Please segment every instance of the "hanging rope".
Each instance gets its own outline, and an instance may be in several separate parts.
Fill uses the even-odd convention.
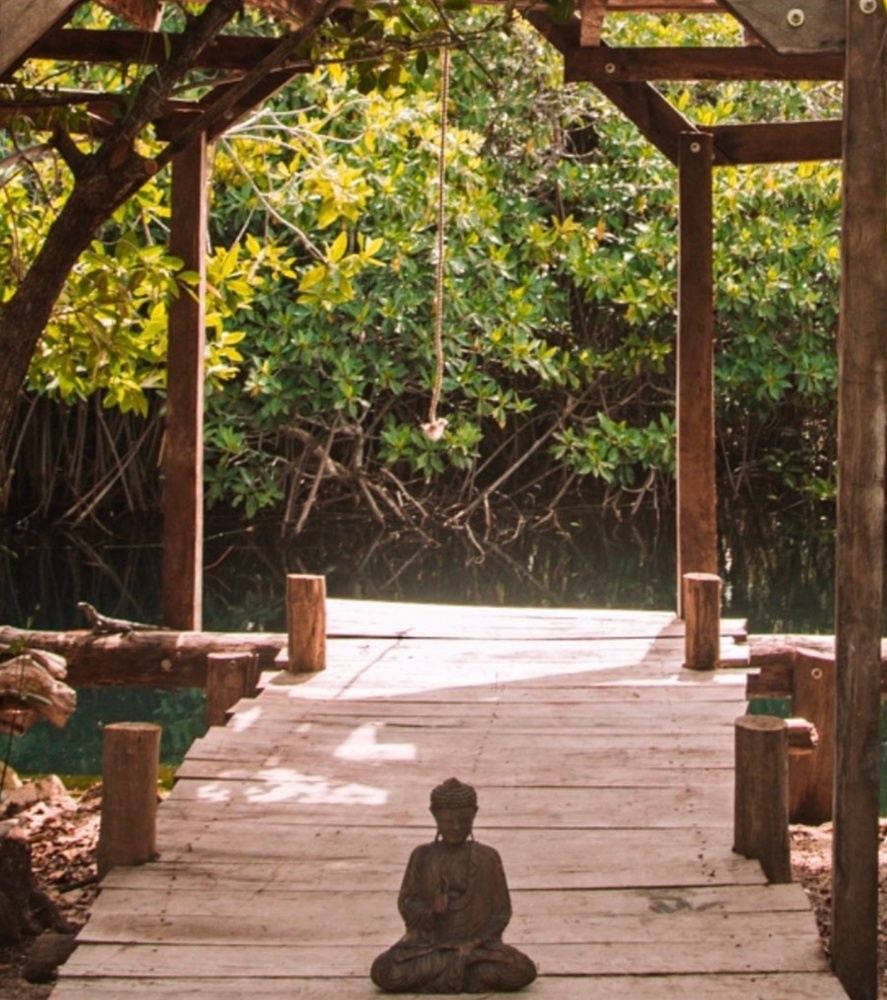
[[[445,44],[441,49],[442,72],[440,110],[440,131],[438,164],[439,186],[438,193],[435,289],[434,308],[434,342],[435,368],[427,423],[422,424],[422,430],[429,440],[436,441],[443,437],[447,424],[446,418],[438,418],[437,411],[441,394],[445,363],[443,345],[444,282],[445,270],[445,207],[445,191],[447,123],[447,112],[450,72],[450,46]]]

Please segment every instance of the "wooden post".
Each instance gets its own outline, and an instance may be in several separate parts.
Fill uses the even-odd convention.
[[[735,719],[735,774],[734,851],[747,857],[758,858],[770,883],[786,883],[791,881],[790,849],[788,827],[788,732],[784,720],[768,716],[746,716]]]
[[[161,727],[147,723],[115,723],[104,726],[103,739],[101,818],[97,852],[97,863],[99,880],[114,866],[143,864],[155,856],[157,789]]]
[[[243,698],[254,696],[257,680],[257,658],[255,654],[247,652],[218,652],[207,654],[206,707],[205,713],[207,726],[225,726],[230,708]]]
[[[721,580],[717,575],[706,573],[688,573],[683,575],[683,590],[685,605],[685,668],[696,670],[714,670],[720,665],[720,614]]]
[[[712,168],[714,152],[713,137],[705,133],[683,132],[679,138],[679,257],[676,408],[677,413],[677,612],[684,615],[683,578],[687,572],[718,573],[715,470],[713,345],[714,325],[712,243]]]
[[[164,624],[171,628],[200,630],[202,615],[203,521],[203,413],[205,325],[205,283],[207,212],[207,164],[205,136],[199,135],[187,149],[172,160],[172,208],[169,250],[183,261],[185,268],[199,275],[197,285],[184,290],[170,303],[167,371],[166,424],[162,462],[164,480],[163,499],[163,560],[162,579]]]
[[[796,650],[793,659],[792,712],[813,724],[818,734],[818,744],[815,752],[807,756],[789,758],[790,821],[814,825],[826,822],[833,818],[834,750],[835,671],[834,658],[828,654]]]
[[[323,670],[326,664],[326,627],[325,604],[326,597],[325,576],[287,574],[287,599],[286,610],[289,651],[289,671],[294,672],[311,672]]]
[[[837,556],[836,560],[836,741],[832,903],[832,959],[836,973],[852,1000],[874,1000],[877,994],[880,653],[883,583],[885,428],[885,385],[887,293],[887,109],[885,37],[887,18],[883,3],[845,0],[846,31],[843,130],[842,276],[839,332]]]

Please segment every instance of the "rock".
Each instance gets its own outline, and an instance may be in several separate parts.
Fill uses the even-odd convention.
[[[15,813],[29,808],[39,802],[46,802],[54,804],[61,808],[72,809],[76,807],[74,800],[69,796],[65,787],[58,775],[48,775],[34,781],[28,781],[20,787],[4,795],[3,803],[7,814]]]
[[[76,942],[73,934],[66,934],[48,931],[36,938],[29,950],[22,971],[23,978],[32,983],[48,983],[55,977],[58,967],[65,962],[76,948]]]
[[[16,789],[21,788],[23,783],[16,771],[11,766],[7,766],[5,773],[3,777],[2,786],[0,789],[3,793],[10,792]]]

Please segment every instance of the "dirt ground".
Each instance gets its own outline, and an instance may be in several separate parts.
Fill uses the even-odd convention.
[[[832,826],[828,823],[818,827],[791,826],[793,876],[796,881],[802,884],[814,909],[821,938],[827,954],[829,949],[830,931]],[[882,820],[880,830],[879,887],[879,998],[887,998],[887,821]]]
[[[33,868],[41,883],[57,901],[65,917],[76,930],[84,924],[97,891],[95,871],[95,849],[99,819],[100,789],[96,787],[86,792],[76,804],[38,803],[13,818],[27,833],[31,844]],[[826,824],[820,827],[792,826],[793,877],[803,885],[813,906],[824,945],[828,951],[830,904],[831,825]],[[0,949],[0,996],[7,1000],[41,1000],[50,994],[52,985],[26,983],[21,973],[30,945],[29,940],[16,947]],[[881,827],[880,978],[879,997],[887,999],[887,822]]]
[[[97,786],[83,794],[77,802],[40,802],[12,817],[18,827],[26,832],[32,851],[32,867],[41,885],[57,903],[64,917],[75,931],[84,925],[97,891],[95,861],[95,849],[99,824],[100,790]],[[24,941],[19,946],[0,949],[0,996],[7,1000],[35,1000],[49,996],[53,984],[30,984],[21,975],[31,941]]]

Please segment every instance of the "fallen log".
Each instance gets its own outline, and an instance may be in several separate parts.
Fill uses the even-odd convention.
[[[75,687],[108,686],[140,686],[170,689],[206,686],[206,654],[221,652],[248,652],[257,654],[260,670],[272,669],[277,655],[288,644],[285,633],[238,633],[180,632],[167,630],[135,631],[126,634],[100,635],[84,630],[55,632],[22,630],[8,626],[0,626],[0,645],[39,649],[62,655],[67,662],[68,682]]]

